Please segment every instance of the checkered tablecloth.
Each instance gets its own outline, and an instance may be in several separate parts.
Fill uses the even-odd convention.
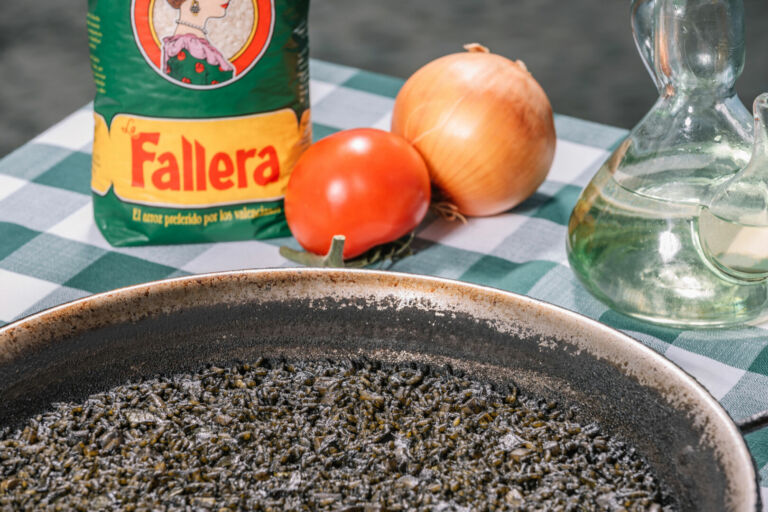
[[[699,380],[737,420],[768,408],[768,326],[727,330],[687,331],[656,327],[621,316],[590,296],[580,285],[568,267],[565,250],[567,222],[578,195],[611,151],[627,133],[622,130],[558,115],[556,119],[558,143],[554,164],[547,181],[532,198],[511,212],[491,218],[471,219],[466,225],[430,218],[420,227],[414,244],[415,254],[385,267],[390,270],[453,278],[521,293],[574,310],[620,329],[668,357]],[[94,224],[90,193],[90,175],[93,123],[91,106],[86,106],[0,161],[0,326],[48,307],[99,292],[143,282],[198,273],[260,267],[292,267],[277,251],[280,245],[298,246],[292,239],[114,249],[103,238]],[[391,107],[402,80],[313,60],[311,67],[311,93],[315,140],[341,129],[365,126],[389,129]],[[764,482],[768,482],[768,430],[746,436]]]

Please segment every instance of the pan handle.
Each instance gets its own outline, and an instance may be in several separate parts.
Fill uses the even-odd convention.
[[[738,427],[743,435],[748,434],[766,427],[768,427],[768,410],[766,410],[736,422],[737,427]]]

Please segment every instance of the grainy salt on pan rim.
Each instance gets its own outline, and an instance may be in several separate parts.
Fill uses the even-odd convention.
[[[269,47],[273,36],[275,21],[275,4],[274,0],[269,1],[271,10],[269,32],[264,45],[260,52],[249,65],[249,66],[229,80],[220,84],[212,85],[201,85],[187,84],[172,78],[155,65],[147,54],[142,45],[137,31],[136,18],[136,4],[137,0],[131,0],[131,24],[135,43],[145,60],[156,73],[169,82],[188,89],[201,90],[213,90],[230,85],[247,75],[250,71],[261,59]],[[258,11],[254,11],[256,20],[258,16]],[[255,3],[253,8],[256,9]]]

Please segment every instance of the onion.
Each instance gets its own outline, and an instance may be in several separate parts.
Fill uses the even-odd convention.
[[[514,207],[532,195],[545,179],[553,162],[556,139],[552,109],[546,94],[520,60],[516,62],[489,52],[487,48],[475,44],[464,46],[469,52],[449,55],[430,62],[409,78],[396,98],[393,114],[392,131],[410,141],[423,156],[428,165],[432,182],[463,214],[473,216],[494,215]]]

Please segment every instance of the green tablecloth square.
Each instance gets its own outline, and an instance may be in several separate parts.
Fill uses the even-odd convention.
[[[27,144],[16,150],[0,160],[0,173],[28,180],[31,180],[46,172],[53,166],[70,155],[72,150],[59,147],[42,144]]]
[[[339,131],[340,129],[329,126],[317,123],[313,123],[313,141],[317,141]]]
[[[361,71],[353,76],[342,84],[345,87],[373,93],[384,97],[395,98],[402,86],[402,80],[394,77],[379,74],[366,71]]]
[[[572,271],[566,265],[556,265],[529,290],[528,295],[536,299],[574,311],[593,319],[598,318],[609,308],[588,293],[578,282]]]
[[[620,330],[642,333],[652,336],[668,344],[673,344],[683,331],[675,328],[659,326],[647,323],[627,316],[612,310],[607,310],[598,320]]]
[[[627,130],[600,124],[563,115],[555,114],[555,123],[558,139],[566,140],[590,146],[608,150],[615,149],[624,139],[628,133]]]
[[[491,255],[515,262],[523,262],[535,260],[551,261],[555,263],[561,263],[566,260],[565,239],[567,230],[564,226],[534,217],[528,218],[519,226],[496,247],[489,252]]]
[[[56,164],[48,171],[35,178],[34,182],[84,194],[91,194],[91,155],[80,152],[74,152]]]
[[[720,401],[733,417],[737,419],[741,419],[749,416],[760,410],[768,410],[768,376],[763,375],[751,372],[747,372]]]
[[[155,245],[128,247],[124,247],[112,250],[125,255],[171,267],[177,268],[181,268],[188,263],[209,249],[212,244],[208,243],[196,243],[192,244],[168,245]]]
[[[545,275],[557,264],[547,261],[528,261],[524,263],[516,263],[494,256],[486,255],[480,259],[459,279],[477,284],[490,286],[521,294],[526,294]]]
[[[296,250],[303,250],[299,243],[292,237],[280,237],[261,240],[263,243],[278,247],[287,246]]]
[[[343,129],[348,129],[374,125],[386,117],[392,108],[394,100],[364,91],[339,87],[328,94],[313,105],[313,118],[328,126]]]
[[[755,358],[752,363],[749,367],[748,370],[752,372],[761,374],[768,375],[768,347],[762,350]],[[768,393],[768,389],[766,389],[766,393]]]
[[[356,68],[352,68],[347,66],[312,59],[310,62],[310,76],[312,80],[324,82],[331,84],[339,85],[343,83],[359,72]]]
[[[90,245],[62,238],[54,235],[43,233],[31,240],[12,254],[0,261],[0,267],[14,272],[61,284],[67,281],[104,255],[107,251]]]
[[[118,253],[109,252],[64,284],[67,286],[88,291],[92,293],[98,293],[139,283],[163,279],[174,273],[178,269]]]
[[[46,231],[62,221],[91,202],[91,195],[85,195],[67,190],[29,182],[12,194],[0,201],[0,222],[9,222],[18,224],[33,230]]]
[[[64,286],[61,286],[51,293],[44,297],[26,311],[19,317],[21,318],[58,305],[76,300],[91,295],[89,292]]]
[[[572,211],[581,193],[581,188],[571,185],[566,185],[552,197],[543,204],[532,217],[546,219],[561,225],[567,226]]]
[[[388,270],[437,276],[457,279],[482,257],[481,254],[431,242],[417,238],[412,242],[413,255],[398,261],[384,268]]]
[[[764,472],[761,472],[761,477],[764,479],[768,478],[768,429],[764,429],[744,436],[749,448],[758,468],[764,467]]]
[[[553,201],[553,200],[566,184],[559,182],[545,181],[532,195],[516,207],[511,210],[511,212],[520,215],[524,215],[531,216],[537,213],[539,209]]]
[[[14,223],[0,222],[0,260],[4,259],[26,244],[35,237],[39,235],[39,232],[27,228]]]
[[[699,354],[740,369],[749,369],[757,358],[768,348],[768,336],[755,329],[746,328],[737,330],[722,330],[715,332],[705,331],[701,332],[691,331],[683,333],[675,340],[674,345],[689,351]]]

